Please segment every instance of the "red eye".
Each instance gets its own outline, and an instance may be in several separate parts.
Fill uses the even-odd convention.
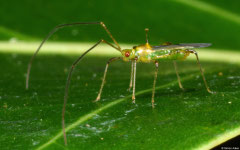
[[[125,52],[125,56],[128,57],[130,56],[130,52]]]

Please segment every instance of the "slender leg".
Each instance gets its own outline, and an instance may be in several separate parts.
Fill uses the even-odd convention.
[[[67,101],[69,88],[72,75],[73,71],[75,67],[84,56],[93,49],[101,43],[103,42],[109,44],[104,40],[99,40],[98,42],[89,49],[82,54],[72,65],[69,72],[67,79],[67,84],[66,82],[65,91],[64,102],[62,112],[62,123],[63,133],[65,145],[67,145],[67,141],[65,129],[65,123],[64,119],[65,117],[65,113]]]
[[[133,60],[131,66],[131,71],[130,82],[128,90],[129,92],[131,90],[133,82],[132,83],[133,75],[133,71],[134,65]]]
[[[135,103],[135,90],[136,76],[136,60],[134,60],[134,65],[133,78],[133,89],[132,98],[132,102]]]
[[[200,69],[201,74],[206,88],[209,93],[213,94],[213,93],[209,88],[206,81],[203,71],[203,70],[200,63],[197,52],[194,50],[190,50],[190,52],[195,54],[197,61],[198,65]]]
[[[178,71],[178,70],[177,66],[176,61],[173,61],[175,69],[175,70],[177,77],[179,85],[179,86],[183,91],[184,89],[181,83],[180,78]]]
[[[102,90],[105,83],[106,76],[109,64],[114,61],[117,60],[118,60],[122,57],[114,57],[110,59],[109,60],[106,65],[103,78],[101,86],[97,97],[95,101],[93,102],[99,101],[101,96]]]
[[[158,67],[159,65],[157,61],[155,63],[156,68],[155,69],[155,73],[153,85],[152,96],[152,106],[154,109],[154,101],[155,91],[156,79],[157,81]]]
[[[110,32],[107,28],[105,24],[102,22],[76,22],[74,23],[64,24],[56,26],[54,29],[49,32],[49,33],[44,39],[41,43],[40,45],[31,58],[29,63],[28,66],[26,80],[26,89],[28,89],[29,85],[29,80],[31,68],[33,61],[35,57],[40,50],[44,43],[57,31],[62,28],[71,26],[82,25],[86,25],[97,24],[101,25],[113,41],[116,44],[114,45],[113,45],[105,41],[105,43],[106,43],[111,46],[117,50],[121,52],[121,49],[119,45]]]

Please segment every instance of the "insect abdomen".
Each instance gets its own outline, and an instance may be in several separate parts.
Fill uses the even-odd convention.
[[[188,57],[190,53],[188,52],[190,51],[184,50],[160,50],[162,51],[157,51],[152,54],[153,55],[153,59],[156,60],[164,60],[162,61],[167,60],[183,60],[187,58],[187,55]]]

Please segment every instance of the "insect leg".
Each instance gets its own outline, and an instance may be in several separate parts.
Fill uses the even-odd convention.
[[[136,76],[136,60],[134,60],[134,65],[133,78],[133,87],[132,100],[134,104],[135,102],[135,90]]]
[[[117,50],[121,52],[121,48],[115,39],[107,28],[105,24],[102,22],[76,22],[74,23],[64,24],[56,26],[56,27],[49,32],[49,33],[44,39],[31,58],[28,65],[26,80],[26,89],[28,89],[29,85],[29,80],[31,68],[33,61],[37,54],[40,50],[44,43],[57,31],[62,28],[71,26],[82,25],[86,25],[97,24],[101,25],[113,41],[114,42],[116,46],[114,46],[114,45],[107,42],[105,43],[107,43],[111,46]]]
[[[134,62],[132,60],[131,65],[131,71],[130,82],[128,91],[130,91],[132,87],[133,81],[132,83],[133,76]]]
[[[177,65],[175,60],[174,62],[173,60],[175,70],[177,77],[179,85],[179,86],[183,91],[184,89],[181,83],[180,78],[178,71]]]
[[[154,101],[155,91],[155,87],[157,78],[158,70],[159,63],[156,61],[155,62],[155,67],[156,65],[155,72],[154,80],[153,84],[152,97],[152,106],[154,109]]]
[[[114,57],[110,59],[109,60],[106,65],[103,78],[101,86],[97,97],[95,101],[95,102],[100,100],[101,95],[102,91],[104,85],[107,72],[109,64],[114,61],[118,60],[122,57]]]
[[[208,86],[204,75],[203,70],[201,66],[197,52],[194,50],[188,50],[192,53],[195,54],[197,61],[198,65],[200,69],[201,74],[206,88],[209,93],[213,94],[213,93],[209,88]]]
[[[65,120],[64,122],[65,114],[66,106],[67,102],[68,94],[70,83],[73,71],[75,67],[84,56],[93,49],[101,43],[103,42],[107,44],[109,43],[104,40],[99,40],[98,42],[89,49],[82,54],[72,65],[69,72],[67,79],[67,82],[65,87],[65,91],[64,102],[62,112],[62,123],[63,133],[65,145],[67,145],[67,141],[65,129]]]

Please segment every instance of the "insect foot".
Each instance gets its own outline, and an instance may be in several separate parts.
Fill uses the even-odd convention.
[[[100,95],[98,95],[96,99],[97,100],[92,101],[95,102],[96,102],[100,100]]]
[[[132,103],[135,103],[135,96],[133,94],[132,99]]]
[[[130,87],[126,90],[129,92],[130,92],[132,87]]]
[[[155,108],[155,104],[153,102],[152,104],[152,108]]]
[[[214,92],[209,89],[208,90],[207,89],[208,93],[212,94],[216,94],[216,92]]]

